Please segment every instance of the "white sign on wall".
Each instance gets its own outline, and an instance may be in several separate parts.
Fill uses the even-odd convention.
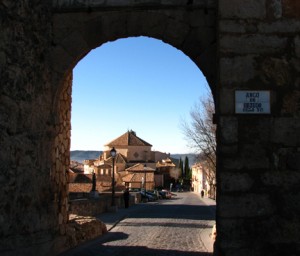
[[[270,114],[270,91],[235,91],[235,113],[240,114]]]

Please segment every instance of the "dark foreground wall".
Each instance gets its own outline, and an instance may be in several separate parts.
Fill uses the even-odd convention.
[[[219,89],[219,153],[217,215],[217,255],[271,255],[300,255],[300,189],[300,90],[300,2],[291,0],[251,0],[247,1],[233,0],[219,0],[219,70],[220,74]],[[234,114],[234,96],[236,90],[266,90],[271,92],[271,114]]]
[[[59,122],[57,111],[54,107],[54,100],[56,92],[51,83],[52,78],[50,70],[48,57],[51,44],[51,1],[37,1],[21,0],[19,1],[1,1],[0,8],[0,144],[0,255],[53,255],[64,241],[58,237],[65,232],[60,225],[67,222],[67,214],[63,215],[63,207],[66,211],[67,204],[66,197],[66,186],[60,185],[65,182],[64,167],[60,169],[60,174],[56,173],[57,158],[63,159],[63,155],[56,150],[57,156],[54,155],[54,146],[58,132],[55,125]]]

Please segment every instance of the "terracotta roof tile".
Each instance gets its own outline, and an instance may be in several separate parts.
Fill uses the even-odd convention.
[[[143,176],[144,177],[145,177],[143,173],[135,173],[135,174],[132,180],[134,182],[141,182]],[[146,183],[151,182],[155,181],[154,180],[154,173],[146,173]]]
[[[123,180],[123,182],[134,182],[141,183],[143,177],[144,179],[145,175],[144,177],[145,174],[143,173],[131,173],[122,178]],[[151,182],[153,182],[154,178],[154,173],[146,173],[146,179],[146,183]]]
[[[128,174],[123,177],[122,178],[123,182],[131,182],[132,178],[134,174],[133,173],[129,173],[131,174]]]
[[[105,145],[111,147],[126,146],[152,146],[152,145],[138,137],[134,131],[128,131],[116,139]]]
[[[173,161],[169,158],[165,159],[161,160],[163,161],[158,161],[156,165],[157,168],[164,167],[173,167],[177,166],[172,162]]]
[[[74,179],[73,182],[74,183],[92,183],[91,175],[81,174],[77,174]]]
[[[152,168],[146,166],[145,168],[144,165],[145,164],[139,163],[137,164],[136,164],[126,169],[126,171],[131,172],[153,172],[156,170]]]

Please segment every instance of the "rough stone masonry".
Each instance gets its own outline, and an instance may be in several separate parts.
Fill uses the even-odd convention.
[[[206,77],[215,98],[218,145],[217,160],[217,235],[214,255],[237,256],[300,255],[300,190],[300,122],[299,113],[300,91],[300,2],[293,0],[155,0],[92,1],[74,0],[25,0],[13,1],[3,0],[0,4],[0,185],[0,255],[55,255],[71,246],[66,233],[69,224],[68,193],[67,189],[71,124],[72,69],[89,51],[109,41],[134,36],[147,36],[159,39],[181,50],[196,64]],[[266,91],[270,93],[270,114],[235,114],[235,91]]]

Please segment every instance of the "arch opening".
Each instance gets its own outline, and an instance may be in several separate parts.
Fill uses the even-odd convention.
[[[172,130],[176,130],[174,126],[178,126],[179,116],[184,114],[188,115],[192,104],[199,100],[200,94],[207,94],[208,85],[202,73],[189,58],[176,49],[158,40],[144,37],[121,39],[101,46],[94,50],[83,59],[81,67],[76,66],[74,72],[72,95],[72,116],[78,112],[79,116],[76,121],[82,124],[81,132],[85,134],[82,142],[87,144],[87,148],[81,148],[81,144],[77,142],[78,149],[102,151],[104,145],[130,128],[134,130],[136,134],[152,144],[154,149],[149,152],[146,166],[156,168],[156,160],[162,161],[163,157],[167,158],[169,154],[164,155],[163,152],[175,153],[187,153],[191,151],[180,152],[180,149],[171,151],[162,151],[158,157],[159,150],[165,150],[170,144],[173,149],[177,141],[182,134],[172,135]],[[170,183],[176,189],[192,190],[200,194],[203,189],[207,197],[215,198],[212,193],[212,184],[208,184],[208,180],[202,171],[201,175],[204,184],[200,184],[200,180],[191,175],[193,181],[189,183],[178,174],[177,178],[172,177],[177,170],[173,169],[171,178],[161,174],[164,182],[160,184],[151,184],[149,177],[147,189],[170,188]],[[99,154],[94,162],[85,163],[83,170],[89,178],[95,171],[96,175],[96,190],[102,194],[110,193],[112,187],[102,182],[110,180],[111,168],[96,167],[107,162],[109,156],[104,152]],[[126,184],[131,190],[141,189],[143,181],[135,183],[125,182],[117,176],[125,171],[123,163],[118,163],[116,177],[116,194],[120,194]],[[80,184],[80,191],[76,191],[79,185],[74,182],[68,185],[73,198],[78,198],[75,193],[84,191],[88,194],[91,184]],[[127,159],[126,168],[133,165],[130,161],[134,160],[133,148],[121,151]],[[156,148],[157,141],[153,143],[158,135],[158,140],[167,139],[160,148]],[[72,123],[72,135],[79,127]],[[80,102],[80,98],[86,98],[86,102]],[[156,157],[150,156],[156,151]],[[101,144],[101,136],[105,137]],[[131,62],[125,62],[125,58]],[[181,65],[175,65],[175,61]],[[98,101],[104,102],[98,105]],[[172,114],[178,117],[174,119]],[[194,162],[190,161],[191,167]],[[178,109],[182,110],[181,114]],[[184,70],[183,66],[187,66]]]
[[[103,149],[108,142],[127,131],[132,130],[154,146],[148,156],[153,162],[162,161],[162,152],[166,157],[181,154],[184,160],[185,154],[192,154],[188,165],[193,166],[199,154],[203,156],[202,148],[195,148],[196,143],[191,147],[187,147],[188,142],[183,137],[183,132],[180,122],[183,116],[188,117],[184,124],[199,121],[192,119],[191,110],[192,105],[198,105],[201,96],[210,101],[207,82],[201,73],[191,60],[181,52],[166,44],[154,39],[146,38],[128,38],[104,45],[92,52],[75,68],[74,77],[72,117],[73,117],[72,132],[71,150],[89,150],[94,158],[104,158]],[[199,193],[204,189],[211,190],[213,177],[205,172],[202,174],[203,184],[196,178],[188,185]],[[96,167],[91,162],[80,169],[91,175]],[[212,110],[208,113],[203,114],[204,109],[198,109],[198,114],[202,116],[213,114],[214,108],[212,103]],[[129,150],[124,153],[126,160],[130,159]],[[79,156],[78,161],[93,159],[87,155],[84,160]],[[99,170],[99,174],[108,173],[111,170]],[[212,198],[216,198],[212,192],[205,191]],[[155,153],[161,152],[161,156],[150,156]],[[196,175],[202,170],[198,165]]]
[[[55,14],[54,31],[55,44],[52,53],[52,58],[54,74],[53,80],[58,86],[57,90],[58,100],[55,101],[54,111],[57,115],[56,130],[59,131],[56,136],[53,151],[53,158],[58,159],[53,167],[54,176],[61,176],[61,169],[67,170],[70,158],[71,132],[71,103],[72,85],[73,79],[72,74],[72,70],[79,61],[89,52],[97,47],[102,46],[107,42],[123,38],[142,36],[154,38],[161,40],[176,48],[182,52],[195,63],[198,68],[203,72],[214,95],[214,92],[216,75],[215,62],[216,51],[214,25],[201,22],[193,25],[188,24],[194,21],[188,17],[196,13],[181,10],[184,15],[178,19],[178,9],[177,11],[149,12],[128,12],[110,13],[110,15],[99,13],[76,15],[76,20],[72,14]],[[60,234],[65,235],[66,226],[68,222],[67,189],[66,178],[56,185],[59,192],[60,200],[66,202],[56,209],[59,215],[63,216],[63,220],[59,225]],[[206,28],[201,37],[193,37],[201,30],[203,30],[203,26]],[[202,12],[200,18],[206,14]]]

